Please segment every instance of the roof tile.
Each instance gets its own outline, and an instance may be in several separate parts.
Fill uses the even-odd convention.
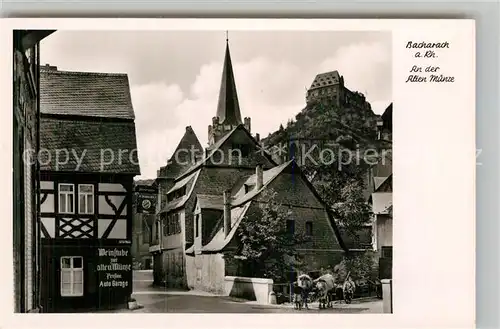
[[[135,125],[133,121],[112,122],[108,121],[70,120],[46,117],[42,117],[40,125],[40,135],[41,149],[40,156],[41,170],[54,171],[63,171],[140,174],[136,141]]]
[[[126,74],[97,73],[83,72],[75,72],[51,70],[47,70],[42,67],[40,74],[40,107],[41,113],[50,114],[75,115],[98,117],[130,119],[134,119],[134,115],[128,78]]]

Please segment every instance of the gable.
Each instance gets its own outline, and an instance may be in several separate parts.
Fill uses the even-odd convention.
[[[324,208],[322,204],[310,189],[308,185],[304,182],[304,178],[300,175],[290,172],[281,172],[267,187],[267,189],[271,189],[277,193],[276,197],[276,201],[284,204],[298,206],[296,207]],[[259,196],[256,200],[260,200]]]
[[[239,125],[214,144],[205,149],[205,155],[200,161],[183,171],[177,178],[182,178],[191,173],[195,170],[203,166],[235,167],[244,168],[254,167],[258,164],[262,164],[264,168],[271,168],[278,165],[274,161],[269,153],[264,151],[257,151],[260,147],[258,142],[253,138],[243,125]],[[242,148],[237,148],[236,145],[246,145],[247,141],[253,144],[248,151],[248,157],[243,156]],[[247,134],[245,138],[243,134]]]
[[[236,129],[225,138],[224,138],[222,143],[215,148],[211,150],[211,156],[206,160],[206,165],[225,166],[248,167],[254,168],[258,164],[262,164],[264,168],[273,168],[275,165],[269,156],[259,151],[260,147],[252,137],[248,133],[244,127]]]
[[[167,177],[171,178],[175,178],[181,173],[188,168],[196,164],[204,155],[204,151],[194,131],[191,126],[187,126],[185,132],[172,156],[168,161],[165,173]]]
[[[390,176],[385,178],[376,189],[375,191],[378,192],[392,192],[392,173]]]

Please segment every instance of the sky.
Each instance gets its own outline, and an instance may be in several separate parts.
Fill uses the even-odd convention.
[[[186,126],[192,126],[202,145],[207,146],[208,126],[216,112],[226,41],[226,31],[59,31],[41,41],[41,64],[57,66],[59,70],[91,72],[124,73],[128,74],[136,120],[136,129],[141,175],[137,178],[155,178],[157,170],[167,162],[184,133]],[[228,31],[228,38],[242,117],[251,117],[252,134],[259,133],[262,138],[276,130],[305,107],[305,93],[313,81],[316,74],[336,70],[344,77],[346,87],[365,94],[375,113],[381,114],[392,101],[392,81],[391,32],[331,31]]]

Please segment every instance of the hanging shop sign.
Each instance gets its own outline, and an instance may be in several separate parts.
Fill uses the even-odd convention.
[[[137,213],[154,214],[156,210],[157,190],[156,188],[148,186],[149,187],[143,186],[139,186],[136,188],[137,198]]]

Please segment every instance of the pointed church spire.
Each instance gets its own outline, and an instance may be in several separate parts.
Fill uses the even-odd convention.
[[[242,120],[236,88],[228,42],[228,33],[226,30],[226,48],[219,96],[216,116],[219,118],[219,123],[226,125],[234,125],[243,124]]]

